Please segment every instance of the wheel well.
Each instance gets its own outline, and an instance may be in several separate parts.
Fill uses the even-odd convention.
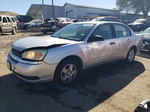
[[[82,63],[83,65],[81,58],[77,56],[73,55],[69,56],[68,56],[61,60],[59,64],[58,65],[64,61],[67,60],[72,59],[78,61],[82,68]]]
[[[77,60],[78,61],[80,66],[82,67],[80,67],[82,70],[83,63],[80,57],[73,55],[69,56],[68,56],[61,60],[58,64],[55,70],[54,76],[54,80],[55,78],[56,74],[55,76],[57,70],[58,70],[59,65],[65,61],[65,60],[74,59],[72,60]]]
[[[60,64],[64,62],[66,60],[72,59],[78,61],[80,66],[81,66],[81,70],[82,69],[83,63],[80,57],[73,55],[69,56],[68,56],[61,60],[57,66],[55,71],[55,73]]]
[[[133,46],[130,48],[135,50],[135,52],[137,52],[137,47],[135,46]]]

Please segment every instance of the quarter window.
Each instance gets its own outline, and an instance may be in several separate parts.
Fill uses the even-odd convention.
[[[14,22],[16,21],[12,18],[10,19]]]
[[[111,25],[107,24],[104,25],[101,25],[97,28],[93,34],[93,37],[95,35],[99,35],[103,37],[105,39],[103,40],[112,39],[112,36]]]
[[[123,25],[119,24],[115,24],[114,26],[115,30],[116,38],[125,37],[131,36],[131,33],[129,28]]]

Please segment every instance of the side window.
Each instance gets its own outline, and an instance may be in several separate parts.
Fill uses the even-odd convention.
[[[8,16],[7,18],[8,22],[11,22],[10,18]]]
[[[123,25],[119,24],[115,24],[114,26],[115,30],[116,38],[125,37],[131,36],[131,33],[129,28]]]
[[[15,22],[14,18],[11,18],[12,21]]]
[[[1,15],[0,18],[0,23],[2,20],[1,19]]]
[[[3,23],[7,23],[7,20],[4,16],[3,19]]]
[[[100,25],[95,31],[92,35],[92,37],[96,35],[99,35],[103,37],[105,39],[103,40],[112,39],[112,34],[111,25],[109,24],[103,24],[105,25]]]

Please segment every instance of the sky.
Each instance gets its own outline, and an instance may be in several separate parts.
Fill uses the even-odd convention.
[[[0,11],[8,11],[15,12],[21,15],[25,15],[26,14],[28,10],[32,3],[33,4],[41,4],[42,2],[42,0],[0,0]],[[66,3],[73,3],[83,5],[95,6],[105,8],[111,9],[116,8],[116,0],[54,0],[54,5],[57,5],[62,6]],[[44,4],[52,5],[51,4],[51,0],[44,0]]]

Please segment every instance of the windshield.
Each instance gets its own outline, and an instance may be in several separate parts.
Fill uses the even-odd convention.
[[[55,37],[71,40],[80,41],[84,39],[89,32],[94,26],[96,24],[90,23],[83,23],[81,24],[72,24],[68,25],[65,27],[61,29],[52,35],[54,37]]]
[[[150,33],[150,28],[148,28],[143,31],[145,33]]]

